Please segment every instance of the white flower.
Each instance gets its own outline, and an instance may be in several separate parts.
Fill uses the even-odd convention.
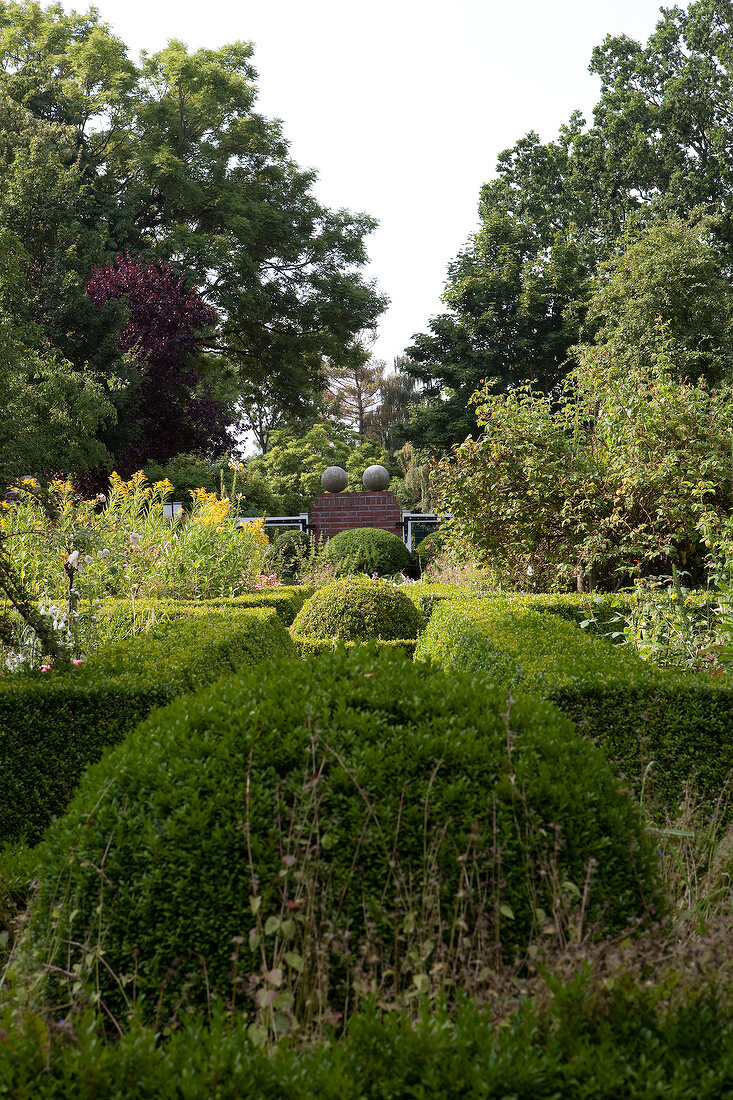
[[[531,576],[534,574],[534,570],[532,566],[528,565],[526,572],[527,576]]]
[[[76,570],[79,574],[83,573],[86,567],[85,566],[83,562],[80,562],[75,565]]]
[[[99,559],[106,560],[110,556],[110,552],[108,548],[104,548],[97,552]]]
[[[75,568],[77,567],[79,556],[79,551],[74,549],[69,555],[67,560],[70,565]]]
[[[129,538],[130,544],[135,544],[139,543],[140,539],[140,535],[135,532],[131,532]]]
[[[93,561],[94,560],[92,555],[87,554],[84,558],[84,562],[86,565],[90,565]]]

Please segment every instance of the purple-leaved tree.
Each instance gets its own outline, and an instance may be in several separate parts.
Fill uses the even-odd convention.
[[[128,353],[139,371],[133,380],[132,431],[121,453],[114,455],[120,472],[126,474],[152,460],[163,463],[180,452],[200,452],[210,456],[225,450],[229,442],[227,428],[230,418],[226,404],[214,398],[200,368],[203,334],[216,323],[216,312],[204,302],[197,290],[185,287],[185,276],[177,278],[170,267],[147,263],[123,253],[105,267],[93,268],[87,287],[88,298],[100,308],[113,299],[123,299],[129,318],[117,337],[120,350]]]

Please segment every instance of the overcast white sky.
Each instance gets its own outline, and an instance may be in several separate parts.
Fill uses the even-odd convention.
[[[154,53],[173,37],[183,40],[191,50],[242,40],[254,42],[260,90],[258,109],[267,116],[281,118],[296,162],[318,170],[317,196],[329,206],[367,212],[381,223],[369,241],[370,273],[393,303],[381,321],[376,353],[390,363],[439,309],[447,265],[476,226],[478,190],[493,175],[497,154],[532,128],[548,141],[576,107],[590,117],[599,82],[586,71],[592,50],[609,32],[646,40],[659,18],[659,0],[362,0],[203,0],[95,0],[102,17],[127,44],[135,61],[141,48]],[[66,10],[87,10],[85,0],[62,0]]]

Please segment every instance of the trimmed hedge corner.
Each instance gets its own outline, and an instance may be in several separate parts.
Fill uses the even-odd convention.
[[[251,667],[266,657],[293,651],[288,632],[270,608],[203,613],[169,624],[165,636],[143,635],[102,648],[81,665],[64,674],[51,672],[36,677],[0,683],[0,770],[3,794],[0,798],[0,843],[22,837],[32,843],[41,837],[51,817],[63,811],[84,769],[99,758],[104,748],[121,740],[153,707],[163,705],[182,693],[198,690],[224,673],[246,666]]]
[[[569,620],[520,608],[512,598],[454,602],[437,608],[416,648],[416,660],[429,658],[445,669],[462,668],[487,674],[494,682],[532,691],[553,702],[573,720],[579,730],[603,748],[618,773],[638,792],[646,774],[646,789],[674,814],[686,783],[693,782],[699,797],[714,802],[733,773],[733,688],[705,674],[659,670],[638,658],[629,650],[586,635]]]

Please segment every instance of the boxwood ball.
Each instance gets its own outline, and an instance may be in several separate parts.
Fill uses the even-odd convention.
[[[348,476],[345,470],[339,466],[336,465],[327,467],[321,477],[321,483],[322,487],[326,492],[335,493],[341,492],[346,488],[348,481]]]
[[[390,481],[390,475],[387,469],[383,465],[376,464],[368,467],[364,472],[362,480],[367,491],[379,491],[387,489]]]

